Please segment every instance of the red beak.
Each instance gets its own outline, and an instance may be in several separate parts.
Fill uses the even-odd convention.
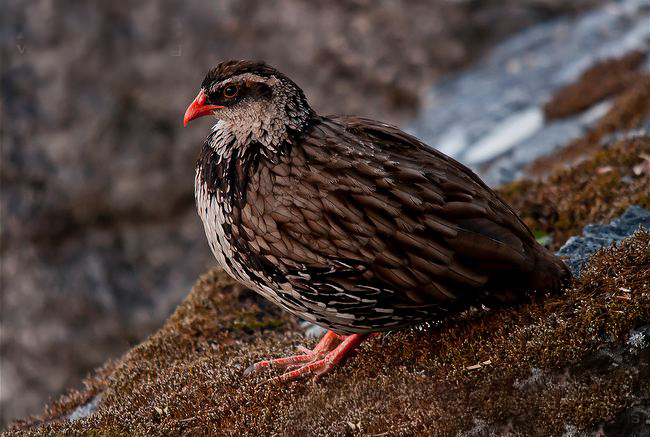
[[[197,96],[187,109],[185,113],[183,121],[185,127],[192,120],[200,117],[212,114],[215,110],[223,108],[223,106],[206,104],[207,98],[202,89]]]

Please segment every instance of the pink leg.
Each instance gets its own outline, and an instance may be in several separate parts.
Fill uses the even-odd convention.
[[[311,361],[296,369],[285,373],[278,377],[272,379],[268,382],[287,382],[308,374],[314,374],[315,380],[319,379],[333,369],[337,365],[353,350],[369,336],[367,335],[352,334],[348,336],[333,350],[328,353],[322,358]]]
[[[254,364],[247,368],[244,373],[246,375],[259,372],[274,367],[283,368],[287,368],[316,361],[324,357],[326,354],[335,349],[340,340],[338,335],[332,331],[328,331],[313,350],[307,350],[303,347],[299,348],[306,353],[304,354],[263,361]]]

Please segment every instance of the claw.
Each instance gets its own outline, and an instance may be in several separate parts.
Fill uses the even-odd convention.
[[[304,346],[300,345],[297,347],[298,351],[305,353],[303,354],[308,354],[312,353],[312,350],[309,349]]]
[[[267,370],[275,367],[280,368],[284,368],[300,364],[301,363],[308,363],[313,361],[316,359],[312,353],[300,355],[269,360],[261,361],[250,366],[244,371],[244,375],[249,375]]]
[[[263,383],[277,383],[290,381],[309,374],[314,374],[314,380],[318,380],[331,371],[337,365],[354,349],[363,341],[367,338],[367,335],[352,334],[346,337],[341,337],[329,330],[313,350],[302,348],[305,353],[301,355],[262,361],[254,364],[249,367],[244,371],[244,375],[249,375],[276,367],[289,370],[278,377],[272,378]]]

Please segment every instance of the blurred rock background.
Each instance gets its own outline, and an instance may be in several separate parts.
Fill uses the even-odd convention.
[[[160,326],[199,275],[214,264],[192,202],[194,160],[211,123],[204,119],[191,129],[182,130],[181,115],[194,96],[207,69],[227,58],[262,58],[288,74],[302,86],[317,111],[363,114],[406,126],[416,116],[428,89],[444,75],[473,62],[504,37],[533,24],[561,15],[572,17],[603,2],[596,0],[535,0],[341,1],[257,0],[205,2],[137,1],[6,0],[1,4],[0,33],[2,101],[1,210],[1,242],[0,427],[13,418],[39,413],[47,398],[57,396],[64,387],[78,386],[81,376],[110,357],[116,357]]]

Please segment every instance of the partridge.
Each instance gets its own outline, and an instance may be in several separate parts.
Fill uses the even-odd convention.
[[[272,367],[289,369],[275,380],[286,381],[311,373],[317,377],[326,373],[372,333],[393,330],[448,317],[473,306],[495,307],[521,301],[531,293],[557,290],[570,273],[564,263],[536,241],[531,232],[514,211],[467,167],[391,125],[357,116],[320,116],[311,108],[302,90],[290,78],[265,63],[235,60],[222,63],[210,70],[184,117],[184,123],[209,114],[217,119],[201,150],[196,169],[195,186],[196,203],[211,250],[223,269],[231,276],[293,314],[329,330],[314,349],[295,356],[259,362],[248,369],[249,373]]]

